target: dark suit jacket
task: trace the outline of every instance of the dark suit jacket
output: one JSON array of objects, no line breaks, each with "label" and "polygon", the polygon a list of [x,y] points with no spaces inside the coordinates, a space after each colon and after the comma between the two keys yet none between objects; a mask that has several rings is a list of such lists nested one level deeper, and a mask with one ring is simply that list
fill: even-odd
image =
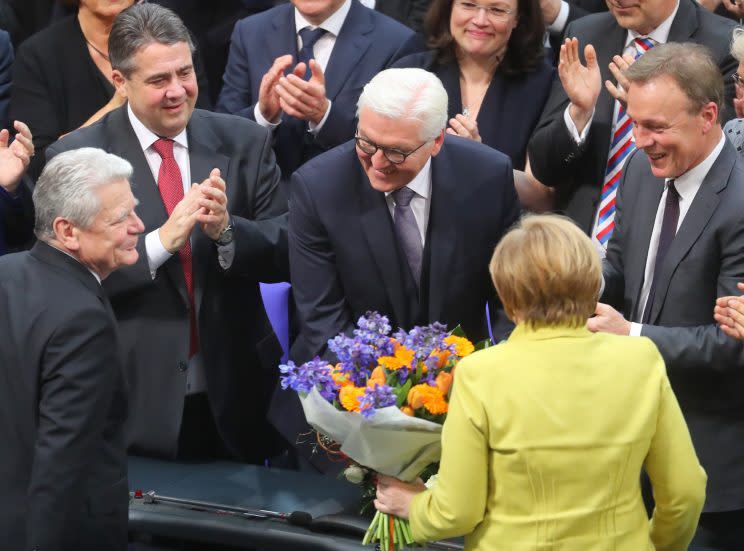
[{"label": "dark suit jacket", "polygon": [[[564,112],[569,102],[559,79],[555,79],[552,90],[536,130],[528,146],[528,153],[532,171],[539,181],[556,189],[556,207],[575,220],[583,230],[590,234],[599,199],[608,157],[614,101],[603,85],[597,102],[595,112],[587,138],[580,147],[576,144],[565,125]],[[735,92],[731,77],[738,64],[728,53],[734,25],[731,21],[714,15],[701,7],[693,0],[680,0],[680,5],[669,34],[669,41],[699,43],[709,48],[726,81],[726,97],[722,121],[734,117],[732,102]],[[581,51],[586,44],[594,44],[603,81],[614,80],[608,68],[612,56],[622,52],[627,33],[609,12],[590,15],[573,22],[566,31],[566,36],[578,37]]]},{"label": "dark suit jacket", "polygon": [[[356,129],[356,104],[363,87],[378,72],[388,67],[397,59],[422,48],[412,30],[354,1],[337,38],[325,73],[327,98],[332,102],[331,112],[317,135],[308,133],[306,121],[283,115],[281,124],[274,131],[274,147],[283,176],[287,179],[306,160],[353,137]],[[231,113],[252,119],[262,77],[270,68],[277,57],[287,54],[297,55],[297,43],[293,4],[286,4],[239,21],[234,28],[224,82],[216,110]]]},{"label": "dark suit jacket", "polygon": [[31,192],[28,186],[30,182],[26,176],[22,181],[13,196],[0,187],[0,255],[22,247],[30,243],[33,235],[34,211]]},{"label": "dark suit jacket", "polygon": [[3,489],[3,502],[0,513],[0,535],[4,548],[10,550],[39,549],[71,550],[126,549],[128,496],[125,447],[126,389],[121,353],[113,314],[100,286],[92,274],[74,259],[40,241],[31,251],[0,258],[0,329],[4,337],[0,349],[0,378],[3,382],[0,403],[0,438],[5,444],[0,460],[0,483]]},{"label": "dark suit jacket", "polygon": [[[28,171],[34,180],[39,176],[44,165],[44,152],[47,146],[56,141],[61,135],[78,128],[96,112],[109,102],[115,89],[94,63],[90,55],[76,15],[72,15],[63,19],[26,40],[18,49],[14,69],[10,113],[11,119],[26,122],[33,134],[36,154],[32,159]],[[197,101],[197,107],[210,108],[205,82],[200,79],[200,85],[205,92]]]},{"label": "dark suit jacket", "polygon": [[[197,226],[191,238],[200,348],[207,380],[209,401],[221,436],[234,454],[251,461],[262,461],[267,452],[265,414],[270,393],[276,381],[281,349],[264,312],[257,282],[287,279],[286,253],[286,204],[276,200],[279,176],[271,148],[269,132],[254,123],[237,117],[212,113],[196,109],[187,127],[192,181],[203,182],[213,167],[219,167],[227,185],[228,206],[234,228],[235,257],[229,271],[219,267],[216,246]],[[131,451],[168,457],[175,455],[186,389],[185,372],[189,355],[189,304],[180,258],[175,254],[151,277],[143,238],[139,241],[140,259],[136,265],[122,269],[108,277],[104,285],[119,320],[131,386]],[[75,131],[48,148],[47,156],[85,146],[96,146],[129,160],[134,167],[133,192],[140,202],[137,210],[147,233],[161,226],[168,219],[155,181],[131,126],[125,105],[89,127]]]},{"label": "dark suit jacket", "polygon": [[[740,161],[733,146],[727,143],[705,178],[682,223],[662,265],[658,266],[660,278],[652,306],[650,324],[644,325],[642,333],[655,343],[665,360],[669,377],[691,432],[696,451],[708,475],[707,494],[704,512],[744,509],[744,395],[741,391],[744,386],[744,344],[724,335],[714,321],[712,306],[718,296],[741,294],[735,284],[744,279],[744,162]],[[652,176],[647,156],[639,150],[628,160],[618,194],[614,233],[609,243],[604,269],[606,286],[603,298],[624,312],[627,318],[636,319],[652,228],[665,181]]]},{"label": "dark suit jacket", "polygon": [[432,0],[377,0],[375,4],[375,10],[395,19],[417,32],[422,32],[424,18]]},{"label": "dark suit jacket", "polygon": [[[549,93],[555,70],[546,60],[536,71],[509,78],[496,71],[484,97],[477,119],[478,127],[483,143],[508,155],[515,169],[523,170],[525,165],[527,143],[537,123]],[[436,63],[436,52],[428,51],[407,56],[395,62],[394,67],[418,67],[435,73],[441,80],[448,94],[448,116],[451,118],[462,112],[462,104],[459,75],[459,67],[456,61],[444,64]]]}]

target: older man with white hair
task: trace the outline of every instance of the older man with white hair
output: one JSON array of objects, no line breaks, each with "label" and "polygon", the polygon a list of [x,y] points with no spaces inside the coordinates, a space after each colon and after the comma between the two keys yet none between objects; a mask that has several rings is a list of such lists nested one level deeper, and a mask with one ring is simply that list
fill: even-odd
[{"label": "older man with white hair", "polygon": [[31,251],[4,256],[0,262],[0,381],[0,441],[7,443],[0,457],[0,486],[5,494],[0,510],[0,540],[6,549],[126,550],[128,497],[124,424],[127,416],[126,381],[113,312],[100,283],[119,267],[133,264],[138,260],[137,240],[144,227],[134,210],[137,202],[129,186],[132,168],[127,161],[99,149],[85,148],[61,154],[46,166],[34,190],[36,244]]},{"label": "older man with white hair", "polygon": [[[447,123],[447,94],[437,76],[423,70],[407,68],[383,70],[366,85],[358,103],[356,138],[309,161],[292,176],[289,224],[290,270],[299,317],[299,334],[290,352],[293,359],[300,362],[325,353],[327,339],[352,327],[359,316],[372,309],[388,316],[392,326],[406,328],[438,321],[454,327],[460,323],[470,339],[487,338],[486,303],[491,304],[494,336],[501,337],[510,329],[502,315],[488,273],[488,261],[495,245],[520,214],[509,157],[473,141],[444,134]],[[282,432],[292,438],[291,431],[282,426]]]}]

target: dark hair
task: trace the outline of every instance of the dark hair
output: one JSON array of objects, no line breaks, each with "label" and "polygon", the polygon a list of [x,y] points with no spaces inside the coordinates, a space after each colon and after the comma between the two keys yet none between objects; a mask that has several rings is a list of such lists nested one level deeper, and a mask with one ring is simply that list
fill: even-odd
[{"label": "dark hair", "polygon": [[717,105],[720,120],[724,102],[724,84],[720,69],[711,56],[710,49],[695,43],[671,43],[657,45],[642,56],[625,71],[626,78],[632,83],[644,84],[654,79],[667,76],[673,79],[690,101],[690,112],[695,113],[711,101]]},{"label": "dark hair", "polygon": [[[517,7],[518,22],[509,39],[504,56],[497,69],[500,73],[507,76],[519,75],[536,69],[542,61],[544,56],[544,38],[545,28],[541,9],[538,0],[517,0]],[[442,63],[455,59],[455,43],[450,31],[450,22],[453,4],[454,0],[433,0],[426,15],[424,25],[428,47],[437,51],[437,62]]]},{"label": "dark hair", "polygon": [[195,48],[189,32],[179,17],[172,11],[156,4],[143,3],[134,5],[121,12],[114,21],[109,38],[108,48],[110,61],[112,68],[120,71],[125,77],[129,78],[136,68],[134,64],[134,57],[139,50],[153,43],[158,43],[170,46],[182,42],[187,43],[193,55]]}]

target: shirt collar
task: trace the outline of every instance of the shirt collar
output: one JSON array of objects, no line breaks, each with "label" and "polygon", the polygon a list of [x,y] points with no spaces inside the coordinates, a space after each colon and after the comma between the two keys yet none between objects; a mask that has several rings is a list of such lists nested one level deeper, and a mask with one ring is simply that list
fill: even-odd
[{"label": "shirt collar", "polygon": [[[329,32],[334,36],[338,36],[339,33],[347,15],[351,7],[351,0],[346,0],[343,5],[319,25],[317,26]],[[296,7],[294,10],[295,18],[296,33],[307,27],[316,28],[316,26],[309,23]]]},{"label": "shirt collar", "polygon": [[[130,105],[127,103],[127,111],[130,122],[137,138],[143,151],[145,151],[153,145],[161,137],[155,134],[140,121],[133,112]],[[183,129],[178,135],[173,138],[174,142],[188,149],[188,141],[186,129]]]},{"label": "shirt collar", "polygon": [[[674,180],[676,189],[682,200],[687,201],[694,198],[697,191],[724,147],[726,138],[722,133],[720,140],[708,156],[703,161]],[[665,182],[670,181],[667,178]]]},{"label": "shirt collar", "polygon": [[651,38],[659,44],[665,44],[668,40],[671,27],[679,7],[679,0],[678,0],[673,11],[670,16],[666,19],[655,29],[647,35],[642,35],[632,30],[628,30],[626,41],[626,47],[636,38],[642,37],[647,38]]},{"label": "shirt collar", "polygon": [[[406,186],[417,194],[425,199],[429,199],[431,192],[431,179],[430,175],[431,169],[431,156],[422,168],[418,173]],[[385,192],[386,197],[394,192]]]}]

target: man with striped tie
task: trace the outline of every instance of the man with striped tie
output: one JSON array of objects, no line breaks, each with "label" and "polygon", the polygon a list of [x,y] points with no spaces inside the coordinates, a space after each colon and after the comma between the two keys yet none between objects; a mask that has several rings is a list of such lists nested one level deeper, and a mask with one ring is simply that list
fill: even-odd
[{"label": "man with striped tie", "polygon": [[[744,275],[744,162],[722,132],[719,115],[723,102],[723,82],[716,64],[701,45],[672,43],[654,47],[629,68],[623,78],[627,96],[627,112],[633,119],[633,132],[638,150],[628,156],[620,183],[614,229],[603,265],[605,289],[595,315],[586,323],[589,330],[650,338],[664,357],[670,381],[686,419],[700,461],[708,475],[706,501],[691,551],[739,551],[744,543],[744,375],[744,343],[728,338],[715,323],[711,306],[717,296],[736,294],[736,284]],[[653,496],[658,502],[668,499],[663,493]]]},{"label": "man with striped tie", "polygon": [[631,130],[632,124],[624,110],[622,87],[615,85],[621,69],[655,45],[668,42],[692,42],[704,45],[710,50],[726,81],[726,107],[721,115],[723,122],[733,117],[732,102],[735,92],[731,76],[738,65],[728,52],[734,25],[731,21],[706,11],[693,0],[608,0],[609,12],[590,15],[572,22],[566,29],[565,37],[573,37],[561,47],[559,70],[560,80],[555,81],[540,122],[528,147],[530,167],[537,180],[556,189],[556,207],[575,220],[577,224],[606,248],[614,227],[615,198],[623,164],[634,147]]}]

